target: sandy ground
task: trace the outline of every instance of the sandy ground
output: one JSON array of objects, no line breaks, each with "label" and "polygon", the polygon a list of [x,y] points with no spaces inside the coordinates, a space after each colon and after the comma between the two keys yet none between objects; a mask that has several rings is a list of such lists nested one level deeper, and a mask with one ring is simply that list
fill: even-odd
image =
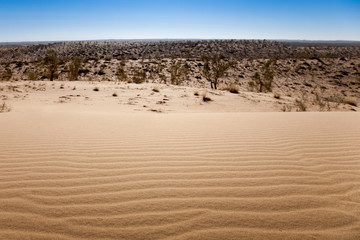
[{"label": "sandy ground", "polygon": [[[193,89],[172,92],[160,86],[160,92],[152,94],[151,86],[128,86],[147,88],[142,91],[117,88],[118,98],[109,96],[110,90],[105,91],[106,86],[99,85],[100,91],[96,92],[86,84],[86,90],[78,92],[65,84],[64,89],[60,89],[57,82],[53,89],[48,85],[46,91],[34,90],[27,92],[22,88],[5,93],[12,108],[12,112],[0,113],[0,239],[302,239],[360,239],[360,114],[348,112],[326,113],[311,113],[239,112],[255,105],[237,104],[238,112],[231,112],[231,102],[242,97],[228,93],[221,95],[209,95],[216,100],[208,104],[193,96]],[[161,113],[150,110],[162,109]],[[178,98],[186,99],[179,103]],[[161,100],[167,103],[157,104]],[[75,88],[80,89],[81,83]]]},{"label": "sandy ground", "polygon": [[[169,113],[213,113],[236,112],[292,112],[299,111],[299,108],[295,102],[299,99],[294,97],[283,94],[279,99],[274,98],[274,93],[258,93],[246,91],[240,91],[237,95],[225,90],[214,90],[207,88],[180,86],[150,83],[142,84],[130,84],[122,82],[100,81],[56,81],[52,82],[48,81],[13,81],[11,82],[0,82],[0,113],[1,111],[1,104],[5,103],[11,107],[11,112],[26,112],[41,111],[46,112],[53,111],[69,111],[118,112],[127,113],[146,112]],[[330,108],[324,107],[321,111],[360,111],[360,105],[356,106],[342,103],[328,103]],[[320,111],[318,104],[308,99],[303,101],[306,106],[306,111]],[[203,102],[203,94],[212,100],[208,102]],[[94,91],[95,87],[99,91]]]}]

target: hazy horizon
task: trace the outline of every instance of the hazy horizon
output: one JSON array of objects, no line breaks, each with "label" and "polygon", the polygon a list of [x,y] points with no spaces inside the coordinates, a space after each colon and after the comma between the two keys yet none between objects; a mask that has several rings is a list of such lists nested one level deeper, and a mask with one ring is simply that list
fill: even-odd
[{"label": "hazy horizon", "polygon": [[360,24],[360,1],[350,0],[287,1],[283,0],[268,1],[262,0],[250,1],[220,0],[200,0],[196,1],[186,0],[175,1],[157,0],[149,1],[143,0],[121,1],[109,0],[100,1],[91,0],[65,1],[25,0],[14,1],[6,0],[0,0],[0,33],[0,42],[65,41],[108,40],[163,39],[248,39],[330,41],[360,41],[360,32],[357,28]]},{"label": "hazy horizon", "polygon": [[214,38],[213,39],[189,38],[141,38],[137,39],[83,39],[79,40],[75,39],[69,40],[46,40],[24,41],[3,41],[5,42],[0,41],[0,44],[5,44],[38,43],[49,43],[72,42],[100,42],[104,41],[115,42],[139,42],[143,41],[147,42],[168,41],[212,41],[221,40],[219,41],[226,40],[236,40],[234,41],[243,40],[249,40],[260,41],[264,40],[268,41],[291,42],[307,42],[312,43],[310,42],[323,43],[360,43],[360,40],[344,40],[340,39],[334,40],[319,40],[297,39],[238,39],[230,38],[226,39]]}]

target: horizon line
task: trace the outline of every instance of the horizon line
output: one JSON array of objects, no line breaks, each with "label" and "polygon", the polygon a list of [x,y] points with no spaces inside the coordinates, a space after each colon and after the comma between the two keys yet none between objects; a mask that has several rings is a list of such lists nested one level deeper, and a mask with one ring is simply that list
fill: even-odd
[{"label": "horizon line", "polygon": [[152,41],[201,41],[224,40],[257,40],[278,41],[291,41],[298,42],[296,41],[305,42],[359,42],[360,44],[360,40],[343,40],[339,39],[335,40],[329,39],[331,40],[322,40],[300,39],[283,39],[249,38],[125,38],[121,39],[112,38],[108,39],[95,39],[73,40],[34,40],[12,41],[0,41],[0,44],[10,44],[33,43],[49,43],[72,42],[89,42],[112,41],[145,41],[143,40]]}]

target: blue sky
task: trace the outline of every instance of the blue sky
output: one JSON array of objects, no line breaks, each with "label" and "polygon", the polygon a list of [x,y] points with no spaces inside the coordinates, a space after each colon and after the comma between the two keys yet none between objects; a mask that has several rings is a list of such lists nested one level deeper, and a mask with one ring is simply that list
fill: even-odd
[{"label": "blue sky", "polygon": [[167,38],[236,39],[296,39],[319,40],[360,40],[360,0],[250,0],[246,1],[238,0],[61,0],[0,0],[0,42],[11,41],[41,41],[64,40],[129,39]]}]

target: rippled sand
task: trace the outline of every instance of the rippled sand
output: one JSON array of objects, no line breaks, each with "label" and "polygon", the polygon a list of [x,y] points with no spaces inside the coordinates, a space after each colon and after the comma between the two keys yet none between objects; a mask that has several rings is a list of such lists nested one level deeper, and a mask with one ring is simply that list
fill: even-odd
[{"label": "rippled sand", "polygon": [[356,113],[207,113],[167,114],[137,113],[133,114],[82,112],[54,112],[32,114],[15,112],[0,115],[0,239],[302,239],[360,239],[360,115]]}]

